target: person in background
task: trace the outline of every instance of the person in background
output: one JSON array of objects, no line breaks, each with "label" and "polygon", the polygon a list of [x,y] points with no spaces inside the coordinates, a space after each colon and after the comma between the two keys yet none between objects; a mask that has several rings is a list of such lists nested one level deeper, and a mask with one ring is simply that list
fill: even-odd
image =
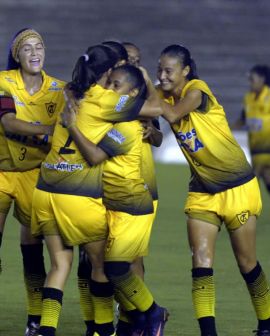
[{"label": "person in background", "polygon": [[266,65],[256,65],[250,69],[249,76],[250,89],[244,97],[242,114],[240,118],[233,126],[234,129],[247,129],[248,133],[249,145],[252,161],[252,166],[257,177],[262,179],[265,186],[270,194],[270,136],[269,138],[270,130],[270,68]]}]

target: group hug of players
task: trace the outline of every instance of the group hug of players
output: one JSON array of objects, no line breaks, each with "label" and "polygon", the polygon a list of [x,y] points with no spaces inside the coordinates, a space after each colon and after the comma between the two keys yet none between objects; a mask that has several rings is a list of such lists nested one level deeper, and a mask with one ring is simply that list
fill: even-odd
[{"label": "group hug of players", "polygon": [[[202,336],[216,336],[215,315],[215,289],[213,271],[215,244],[221,225],[226,225],[235,257],[249,293],[258,321],[256,336],[270,335],[270,300],[269,283],[256,257],[256,222],[262,207],[258,181],[242,150],[232,135],[223,109],[206,83],[198,78],[195,64],[188,49],[180,45],[170,45],[161,52],[157,69],[158,87],[153,86],[146,70],[140,67],[140,51],[134,44],[109,41],[89,47],[84,55],[79,57],[72,74],[72,80],[67,84],[46,74],[43,70],[45,47],[42,37],[35,30],[26,28],[18,32],[13,39],[8,58],[7,70],[0,72],[0,223],[1,241],[7,214],[13,201],[15,216],[21,224],[21,245],[27,301],[28,318],[25,336],[55,336],[61,309],[64,287],[71,269],[74,246],[79,245],[78,285],[81,309],[86,326],[86,336],[162,336],[169,313],[157,304],[143,278],[144,272],[143,259],[147,252],[158,199],[151,145],[159,146],[163,140],[157,119],[161,116],[167,120],[191,169],[188,197],[185,206],[190,247],[192,252],[192,295],[194,308]],[[250,73],[251,91],[246,95],[244,116],[235,126],[249,125],[251,151],[255,172],[262,177],[270,191],[269,149],[267,139],[270,126],[270,107],[269,70],[264,66],[255,66]],[[50,270],[45,272],[42,239],[46,244],[50,259]],[[119,304],[119,317],[115,328],[113,309],[115,299]]]}]

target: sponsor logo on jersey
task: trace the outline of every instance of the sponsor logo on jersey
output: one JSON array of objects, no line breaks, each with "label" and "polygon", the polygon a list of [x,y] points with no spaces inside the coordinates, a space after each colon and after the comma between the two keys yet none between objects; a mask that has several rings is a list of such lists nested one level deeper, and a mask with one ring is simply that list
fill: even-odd
[{"label": "sponsor logo on jersey", "polygon": [[9,77],[5,77],[5,80],[9,82],[10,83],[16,83],[16,81]]},{"label": "sponsor logo on jersey", "polygon": [[243,225],[248,221],[249,217],[249,211],[244,211],[239,214],[237,214],[237,218],[241,225]]},{"label": "sponsor logo on jersey", "polygon": [[16,105],[21,106],[25,106],[25,103],[21,102],[17,96],[13,95],[12,97],[13,97],[15,104]]},{"label": "sponsor logo on jersey", "polygon": [[125,141],[125,137],[118,131],[114,129],[111,129],[107,134],[107,136],[114,140],[116,142],[120,144],[121,144]]},{"label": "sponsor logo on jersey", "polygon": [[62,89],[63,88],[59,87],[57,82],[55,81],[54,80],[51,84],[51,88],[50,86],[49,91],[61,91]]},{"label": "sponsor logo on jersey", "polygon": [[56,109],[57,104],[52,102],[48,103],[45,103],[46,109],[49,116],[50,117],[52,117]]},{"label": "sponsor logo on jersey", "polygon": [[198,139],[196,131],[194,127],[192,130],[185,133],[184,132],[180,132],[176,133],[176,136],[179,146],[185,148],[188,152],[192,153],[196,153],[197,152],[204,147],[203,143]]},{"label": "sponsor logo on jersey", "polygon": [[121,96],[116,106],[115,107],[115,111],[117,112],[121,112],[122,108],[123,109],[127,102],[129,98],[129,96],[128,95],[124,95],[122,96]]},{"label": "sponsor logo on jersey", "polygon": [[46,168],[51,170],[55,170],[65,172],[70,172],[79,171],[83,170],[83,165],[81,164],[75,164],[69,163],[65,161],[61,162],[60,162],[53,164],[45,162],[43,165]]}]

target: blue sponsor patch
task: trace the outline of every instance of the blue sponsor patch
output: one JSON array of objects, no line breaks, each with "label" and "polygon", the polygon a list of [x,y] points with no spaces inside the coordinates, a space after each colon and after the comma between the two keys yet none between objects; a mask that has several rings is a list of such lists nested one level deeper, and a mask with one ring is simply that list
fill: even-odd
[{"label": "blue sponsor patch", "polygon": [[108,137],[109,137],[115,141],[116,142],[120,144],[122,144],[125,140],[125,138],[121,133],[114,129],[112,129],[107,133]]},{"label": "blue sponsor patch", "polygon": [[122,96],[121,96],[115,108],[116,113],[117,112],[121,112],[121,111],[125,105],[129,98],[129,96],[128,95],[124,95]]}]

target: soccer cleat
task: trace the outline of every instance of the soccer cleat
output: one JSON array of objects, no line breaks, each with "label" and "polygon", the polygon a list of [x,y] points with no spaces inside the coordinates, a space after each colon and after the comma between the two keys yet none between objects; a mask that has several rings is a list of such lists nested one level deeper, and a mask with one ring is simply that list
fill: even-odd
[{"label": "soccer cleat", "polygon": [[32,322],[31,322],[29,327],[28,325],[25,332],[25,336],[41,336],[43,335],[39,335],[39,328],[40,328],[39,324]]},{"label": "soccer cleat", "polygon": [[256,334],[253,336],[270,336],[270,330],[256,330],[252,331]]},{"label": "soccer cleat", "polygon": [[147,336],[163,336],[164,334],[163,335],[164,328],[169,316],[169,314],[166,308],[161,307],[157,306],[154,311],[153,311],[149,317],[148,322],[147,332]]}]

